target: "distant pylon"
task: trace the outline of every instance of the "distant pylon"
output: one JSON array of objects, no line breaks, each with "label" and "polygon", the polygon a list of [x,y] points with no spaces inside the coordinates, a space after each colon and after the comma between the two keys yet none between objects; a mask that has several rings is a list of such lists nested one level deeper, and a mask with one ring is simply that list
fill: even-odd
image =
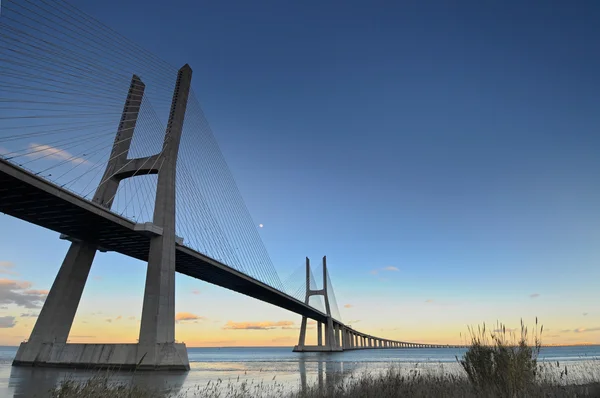
[{"label": "distant pylon", "polygon": [[314,290],[310,288],[310,260],[306,257],[306,285],[305,304],[309,305],[309,300],[311,296],[324,296],[326,315],[326,320],[323,325],[325,329],[325,341],[322,345],[322,326],[321,322],[317,321],[317,337],[318,341],[317,346],[306,347],[307,316],[302,316],[298,345],[294,347],[294,351],[298,352],[305,351],[342,351],[339,335],[340,325],[335,323],[331,315],[331,311],[328,294],[327,283],[327,273],[326,256],[322,258],[323,264],[323,288]]}]

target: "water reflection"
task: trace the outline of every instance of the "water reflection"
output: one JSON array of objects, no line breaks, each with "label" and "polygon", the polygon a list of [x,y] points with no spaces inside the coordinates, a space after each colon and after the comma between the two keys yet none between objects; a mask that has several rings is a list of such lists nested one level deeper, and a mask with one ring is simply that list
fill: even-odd
[{"label": "water reflection", "polygon": [[320,354],[316,356],[310,356],[306,355],[299,358],[298,362],[299,366],[300,382],[300,388],[305,391],[315,384],[321,390],[326,387],[327,390],[332,389],[341,384],[353,374],[352,366],[345,365],[344,362],[332,357],[333,354]]},{"label": "water reflection", "polygon": [[9,390],[13,390],[13,397],[25,398],[23,397],[45,396],[52,389],[64,380],[71,380],[83,382],[97,375],[103,376],[107,376],[110,382],[122,384],[141,386],[159,391],[167,391],[178,393],[182,388],[188,375],[188,372],[140,372],[100,371],[46,368],[22,367],[11,367],[8,386]]}]

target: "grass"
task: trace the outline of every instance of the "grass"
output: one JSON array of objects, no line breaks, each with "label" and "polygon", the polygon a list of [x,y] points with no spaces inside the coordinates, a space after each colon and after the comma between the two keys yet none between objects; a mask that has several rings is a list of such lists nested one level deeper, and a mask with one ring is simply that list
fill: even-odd
[{"label": "grass", "polygon": [[[65,380],[49,393],[52,398],[102,398],[106,397],[123,398],[253,398],[257,397],[318,398],[332,397],[341,398],[351,397],[370,398],[417,397],[507,397],[600,397],[600,384],[598,380],[583,385],[569,384],[567,367],[561,367],[560,363],[538,363],[543,326],[539,327],[536,319],[534,332],[530,337],[528,328],[522,323],[518,334],[499,323],[491,331],[484,325],[477,328],[469,328],[470,347],[462,358],[456,358],[464,372],[463,376],[448,373],[431,375],[423,374],[417,369],[407,371],[398,365],[392,366],[381,374],[366,373],[344,380],[326,377],[324,385],[315,385],[293,391],[279,383],[266,384],[262,382],[223,382],[221,378],[202,387],[196,386],[185,391],[171,394],[142,387],[110,382],[109,373],[102,373],[84,382]],[[558,372],[558,377],[550,377]]]},{"label": "grass", "polygon": [[518,338],[513,331],[507,331],[506,326],[498,322],[495,330],[486,330],[485,324],[476,331],[470,327],[471,346],[459,362],[465,371],[472,386],[481,393],[489,391],[498,396],[513,397],[526,390],[535,383],[540,373],[538,365],[538,359],[541,346],[541,338],[543,331],[543,326],[538,329],[538,322],[536,317],[534,337],[529,342],[528,329],[521,320],[520,334]]}]

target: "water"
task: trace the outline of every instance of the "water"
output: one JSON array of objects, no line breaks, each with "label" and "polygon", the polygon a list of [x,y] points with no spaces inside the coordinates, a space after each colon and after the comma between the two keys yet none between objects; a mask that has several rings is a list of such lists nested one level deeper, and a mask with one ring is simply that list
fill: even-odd
[{"label": "water", "polygon": [[[326,382],[340,382],[365,371],[376,373],[389,368],[390,364],[395,364],[407,370],[418,369],[420,373],[439,374],[446,373],[461,374],[460,366],[455,361],[464,354],[465,349],[390,349],[349,351],[337,353],[293,353],[290,347],[277,347],[259,348],[188,348],[191,371],[179,373],[159,372],[141,372],[132,377],[132,373],[117,373],[111,378],[122,382],[147,385],[159,389],[182,392],[207,384],[209,380],[215,381],[219,379],[236,384],[245,381],[273,385],[277,383],[290,390],[299,388],[303,385]],[[53,369],[12,367],[11,363],[16,353],[16,347],[0,347],[0,397],[42,397],[51,388],[68,376],[75,379],[87,379],[96,372]],[[569,382],[580,383],[600,380],[600,346],[575,346],[571,347],[548,347],[541,350],[540,358],[552,363],[559,362],[562,369],[566,364],[569,369]]]}]

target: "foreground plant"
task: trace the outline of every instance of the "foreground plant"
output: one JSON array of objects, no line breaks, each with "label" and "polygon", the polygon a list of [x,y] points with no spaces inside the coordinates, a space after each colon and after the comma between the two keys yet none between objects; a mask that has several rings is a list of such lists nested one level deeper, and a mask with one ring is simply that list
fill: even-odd
[{"label": "foreground plant", "polygon": [[50,397],[55,398],[149,398],[164,398],[165,394],[144,387],[129,385],[122,383],[114,383],[109,380],[109,373],[105,374],[98,374],[84,381],[78,381],[70,379],[64,380],[55,388],[50,391]]},{"label": "foreground plant", "polygon": [[478,391],[487,391],[500,396],[512,397],[521,395],[531,389],[534,385],[539,374],[538,359],[541,348],[541,338],[543,331],[543,325],[538,329],[538,321],[536,317],[535,332],[531,342],[528,338],[528,329],[521,320],[520,336],[516,336],[514,331],[507,331],[506,326],[498,322],[496,330],[487,330],[485,324],[476,330],[469,328],[471,343],[468,350],[459,362],[466,373],[469,380]]}]

